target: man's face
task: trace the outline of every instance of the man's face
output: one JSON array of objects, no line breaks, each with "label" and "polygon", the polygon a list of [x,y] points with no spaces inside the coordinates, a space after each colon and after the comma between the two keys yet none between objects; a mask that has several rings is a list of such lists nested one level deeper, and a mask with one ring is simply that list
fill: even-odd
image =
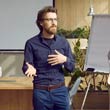
[{"label": "man's face", "polygon": [[50,12],[48,13],[46,13],[44,17],[42,22],[41,23],[41,24],[43,28],[43,32],[51,35],[56,33],[57,31],[57,17],[56,13]]}]

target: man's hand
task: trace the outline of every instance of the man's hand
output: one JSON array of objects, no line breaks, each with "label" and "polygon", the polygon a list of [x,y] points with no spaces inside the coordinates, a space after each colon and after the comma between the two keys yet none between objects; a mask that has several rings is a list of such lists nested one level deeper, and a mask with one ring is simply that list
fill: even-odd
[{"label": "man's hand", "polygon": [[26,72],[25,73],[26,76],[30,77],[37,76],[36,74],[36,70],[32,65],[27,62],[26,63],[26,64],[28,68]]},{"label": "man's hand", "polygon": [[67,57],[62,54],[56,50],[55,51],[56,54],[48,55],[48,60],[47,60],[50,65],[51,63],[52,67],[54,65],[61,64],[67,61]]}]

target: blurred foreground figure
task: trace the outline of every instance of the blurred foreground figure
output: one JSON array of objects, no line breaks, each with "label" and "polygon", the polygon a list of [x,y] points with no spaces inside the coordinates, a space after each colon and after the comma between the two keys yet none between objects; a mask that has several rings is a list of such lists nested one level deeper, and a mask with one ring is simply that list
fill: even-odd
[{"label": "blurred foreground figure", "polygon": [[110,86],[110,75],[109,73],[108,80],[109,81],[107,81]]}]

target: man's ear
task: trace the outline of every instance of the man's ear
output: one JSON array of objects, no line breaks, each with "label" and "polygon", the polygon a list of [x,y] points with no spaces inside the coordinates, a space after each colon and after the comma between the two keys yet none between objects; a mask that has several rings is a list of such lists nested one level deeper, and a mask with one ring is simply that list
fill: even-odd
[{"label": "man's ear", "polygon": [[41,21],[40,23],[41,27],[43,24]]}]

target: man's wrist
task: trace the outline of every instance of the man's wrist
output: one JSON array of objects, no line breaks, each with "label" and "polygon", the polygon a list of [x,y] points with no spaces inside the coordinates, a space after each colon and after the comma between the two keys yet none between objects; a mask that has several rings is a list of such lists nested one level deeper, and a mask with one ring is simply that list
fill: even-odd
[{"label": "man's wrist", "polygon": [[67,63],[67,57],[65,56],[64,64],[66,61]]}]

